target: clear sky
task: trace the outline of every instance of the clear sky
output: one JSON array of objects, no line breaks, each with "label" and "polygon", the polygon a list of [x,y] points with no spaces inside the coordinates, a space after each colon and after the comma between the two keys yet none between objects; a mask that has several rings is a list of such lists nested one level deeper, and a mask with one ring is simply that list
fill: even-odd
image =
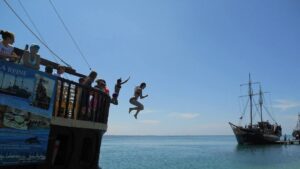
[{"label": "clear sky", "polygon": [[[232,134],[228,121],[237,123],[241,114],[243,102],[238,96],[246,94],[246,88],[240,88],[240,84],[247,82],[249,71],[253,80],[261,82],[264,90],[272,94],[266,94],[267,106],[277,121],[283,128],[283,133],[291,134],[293,128],[295,127],[300,106],[300,1],[296,0],[254,0],[250,1],[232,0],[108,0],[52,0],[85,55],[92,68],[97,71],[100,77],[105,79],[112,92],[116,79],[131,77],[130,81],[122,87],[119,99],[119,106],[112,105],[110,110],[108,134],[137,135],[199,135]],[[78,71],[86,74],[90,71],[53,11],[48,0],[27,0],[22,2],[48,45]],[[15,46],[22,48],[27,44],[34,43],[40,44],[12,13],[2,0],[0,2],[0,29],[8,30],[15,33],[16,39]],[[128,100],[133,94],[134,87],[144,81],[148,84],[144,92],[150,96],[141,101],[146,109],[140,113],[138,120],[128,113],[129,104]],[[34,30],[17,0],[9,0],[9,2],[30,27]],[[40,55],[53,61],[51,54],[41,45]]]}]

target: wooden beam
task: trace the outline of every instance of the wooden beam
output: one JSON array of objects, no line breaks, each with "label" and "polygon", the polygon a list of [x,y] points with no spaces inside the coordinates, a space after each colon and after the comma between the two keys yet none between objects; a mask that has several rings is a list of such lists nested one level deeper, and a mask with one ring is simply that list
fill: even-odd
[{"label": "wooden beam", "polygon": [[[42,58],[42,57],[41,55],[41,60],[40,64],[46,66],[51,66],[55,69],[57,69],[59,65],[59,64],[56,63],[46,59]],[[65,72],[72,75],[79,77],[85,77],[87,76],[80,73],[77,73],[76,70],[70,67],[65,67]],[[24,50],[22,49],[16,48],[15,46],[14,51],[18,56],[22,56],[24,52]]]}]

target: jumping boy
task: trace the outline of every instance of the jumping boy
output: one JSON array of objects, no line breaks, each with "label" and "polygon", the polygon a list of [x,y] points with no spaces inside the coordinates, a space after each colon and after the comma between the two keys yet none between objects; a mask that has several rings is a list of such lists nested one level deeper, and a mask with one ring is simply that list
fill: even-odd
[{"label": "jumping boy", "polygon": [[117,83],[115,84],[114,93],[113,93],[111,102],[116,105],[118,105],[118,98],[120,90],[122,86],[122,84],[124,84],[131,78],[129,77],[128,79],[123,82],[122,83],[122,79],[121,78],[117,80]]}]

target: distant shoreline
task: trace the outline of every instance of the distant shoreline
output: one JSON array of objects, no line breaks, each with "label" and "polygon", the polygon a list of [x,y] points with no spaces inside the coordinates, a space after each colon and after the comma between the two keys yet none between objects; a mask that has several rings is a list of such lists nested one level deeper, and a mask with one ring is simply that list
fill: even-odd
[{"label": "distant shoreline", "polygon": [[103,135],[106,136],[127,136],[142,137],[193,137],[197,136],[195,137],[200,136],[234,136],[233,134],[227,135],[114,135],[108,134],[110,135]]}]

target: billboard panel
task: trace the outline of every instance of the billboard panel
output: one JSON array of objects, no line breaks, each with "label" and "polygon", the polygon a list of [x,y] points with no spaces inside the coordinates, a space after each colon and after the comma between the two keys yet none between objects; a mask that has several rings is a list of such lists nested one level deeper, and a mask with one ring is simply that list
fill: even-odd
[{"label": "billboard panel", "polygon": [[50,126],[50,122],[53,110],[56,85],[56,79],[54,76],[50,76],[42,72],[37,71],[12,63],[4,61],[0,61],[0,166],[13,165],[20,165],[36,163],[41,163],[46,159],[46,155]]}]

